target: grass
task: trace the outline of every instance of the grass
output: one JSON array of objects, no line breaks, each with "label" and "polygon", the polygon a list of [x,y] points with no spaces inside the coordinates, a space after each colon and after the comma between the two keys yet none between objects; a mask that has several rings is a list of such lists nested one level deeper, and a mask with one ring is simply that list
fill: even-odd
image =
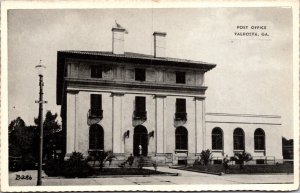
[{"label": "grass", "polygon": [[163,172],[147,169],[129,168],[103,168],[101,172],[99,169],[94,169],[94,170],[93,174],[97,176],[102,176],[111,175],[115,176],[120,175],[139,175],[143,176],[148,175],[177,175],[174,173],[169,173]]},{"label": "grass", "polygon": [[[283,163],[285,164],[271,165],[244,165],[242,170],[240,170],[240,166],[238,165],[230,165],[229,168],[229,174],[256,174],[285,173],[293,173],[293,164],[287,163]],[[221,172],[225,173],[225,169],[224,169],[223,165],[215,164],[216,165],[210,165],[204,166],[200,165],[198,166],[190,166],[180,169],[187,170],[201,172],[209,173],[213,173],[220,174]]]}]

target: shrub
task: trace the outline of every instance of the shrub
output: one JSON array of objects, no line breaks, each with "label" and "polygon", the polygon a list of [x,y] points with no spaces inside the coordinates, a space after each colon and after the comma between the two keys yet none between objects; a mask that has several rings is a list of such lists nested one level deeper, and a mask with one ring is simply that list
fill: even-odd
[{"label": "shrub", "polygon": [[49,159],[51,160],[47,160],[44,167],[43,166],[45,174],[49,176],[59,176],[63,175],[63,170],[64,164],[63,160],[57,159]]},{"label": "shrub", "polygon": [[208,149],[206,150],[202,150],[201,154],[200,152],[200,157],[201,157],[200,161],[203,165],[207,165],[212,159],[212,154],[210,150]]},{"label": "shrub", "polygon": [[96,151],[91,153],[90,154],[87,159],[89,161],[93,161],[95,166],[95,162],[98,161],[99,163],[100,171],[102,170],[104,166],[104,162],[108,161],[110,166],[112,161],[115,157],[116,158],[113,154],[112,151]]},{"label": "shrub", "polygon": [[108,161],[109,163],[110,166],[112,161],[112,160],[117,158],[114,156],[116,155],[113,155],[112,151],[107,151],[107,154],[105,159],[104,160],[104,161]]},{"label": "shrub", "polygon": [[235,156],[231,157],[230,159],[231,161],[235,161],[236,163],[240,165],[240,169],[243,169],[244,162],[247,162],[252,160],[253,159],[250,153],[248,153],[244,151],[241,153],[236,153]]},{"label": "shrub", "polygon": [[78,152],[73,152],[69,159],[65,162],[64,166],[63,175],[66,177],[74,178],[75,177],[86,177],[90,175],[92,175],[92,169],[89,165],[86,159],[84,159],[82,153]]}]

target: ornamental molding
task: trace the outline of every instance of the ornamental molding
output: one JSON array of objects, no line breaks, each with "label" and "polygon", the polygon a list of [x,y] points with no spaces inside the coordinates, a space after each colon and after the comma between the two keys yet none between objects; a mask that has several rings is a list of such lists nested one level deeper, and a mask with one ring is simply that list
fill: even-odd
[{"label": "ornamental molding", "polygon": [[107,90],[117,90],[117,89],[129,91],[149,91],[153,92],[172,93],[178,93],[194,95],[204,95],[207,88],[206,86],[179,85],[161,84],[146,82],[148,83],[130,82],[113,81],[105,80],[97,80],[70,78],[66,78],[66,85],[67,87],[74,86],[78,88],[102,89]]}]

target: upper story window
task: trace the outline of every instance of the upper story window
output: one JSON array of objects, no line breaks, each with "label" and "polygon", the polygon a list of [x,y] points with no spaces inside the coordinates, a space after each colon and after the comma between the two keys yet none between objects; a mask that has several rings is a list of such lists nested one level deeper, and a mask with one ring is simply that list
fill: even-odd
[{"label": "upper story window", "polygon": [[96,94],[91,94],[90,97],[90,106],[89,117],[92,118],[101,118],[103,117],[102,102],[102,95]]},{"label": "upper story window", "polygon": [[178,120],[187,120],[186,105],[186,100],[184,99],[177,98],[176,101],[176,108],[175,119]]},{"label": "upper story window", "polygon": [[187,83],[186,82],[186,76],[185,72],[182,72],[176,71],[176,83],[183,84]]},{"label": "upper story window", "polygon": [[136,96],[135,99],[135,105],[134,118],[137,119],[146,119],[147,115],[146,114],[146,98],[144,97]]},{"label": "upper story window", "polygon": [[102,73],[103,69],[102,66],[96,65],[92,65],[91,68],[91,78],[102,78]]},{"label": "upper story window", "polygon": [[146,78],[145,69],[141,68],[135,68],[135,80],[138,81],[145,81]]}]

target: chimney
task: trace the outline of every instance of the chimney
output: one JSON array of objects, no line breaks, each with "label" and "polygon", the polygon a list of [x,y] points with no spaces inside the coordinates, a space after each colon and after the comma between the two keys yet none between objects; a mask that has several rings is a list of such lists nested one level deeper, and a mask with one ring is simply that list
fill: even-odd
[{"label": "chimney", "polygon": [[113,27],[112,30],[112,53],[115,54],[124,54],[124,34],[126,30],[124,28],[120,27]]},{"label": "chimney", "polygon": [[165,46],[166,42],[165,41],[165,36],[168,35],[164,32],[155,32],[153,33],[154,39],[154,57],[165,57]]}]

